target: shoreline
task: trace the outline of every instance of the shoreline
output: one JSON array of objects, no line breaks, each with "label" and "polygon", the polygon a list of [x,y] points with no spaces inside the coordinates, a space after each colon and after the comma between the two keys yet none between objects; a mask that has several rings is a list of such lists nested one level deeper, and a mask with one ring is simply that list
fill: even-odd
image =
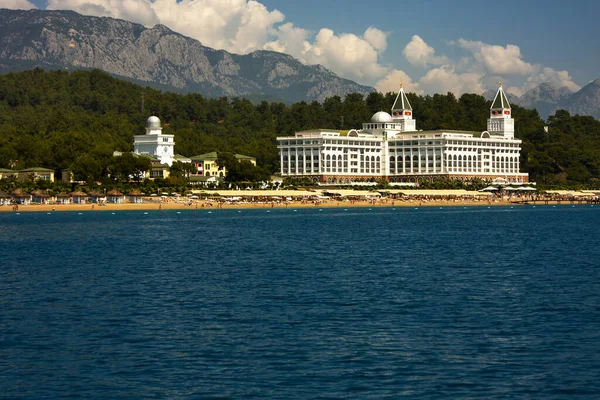
[{"label": "shoreline", "polygon": [[[446,200],[411,201],[401,200],[389,200],[384,202],[380,201],[373,202],[363,201],[350,202],[346,201],[333,201],[317,203],[293,201],[288,203],[233,203],[199,202],[191,205],[173,202],[161,203],[145,203],[137,204],[133,203],[98,205],[85,204],[27,205],[19,205],[18,210],[14,212],[12,205],[0,206],[0,213],[33,212],[58,212],[91,211],[101,212],[108,211],[148,211],[187,210],[194,211],[228,209],[287,209],[310,208],[359,208],[378,207],[382,208],[395,207],[405,208],[410,207],[426,207],[489,206],[521,206],[525,204],[512,202],[505,200],[489,201],[482,201],[460,200],[456,201]],[[558,204],[571,204],[566,201]],[[542,202],[537,202],[541,205],[546,205]],[[549,204],[557,204],[556,202],[552,202]]]}]

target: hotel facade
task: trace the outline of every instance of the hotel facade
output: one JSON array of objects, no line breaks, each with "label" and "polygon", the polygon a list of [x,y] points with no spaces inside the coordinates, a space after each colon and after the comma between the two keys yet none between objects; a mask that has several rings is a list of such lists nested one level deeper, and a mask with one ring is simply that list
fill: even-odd
[{"label": "hotel facade", "polygon": [[347,132],[320,129],[298,132],[293,136],[277,138],[280,161],[280,172],[283,177],[310,178],[314,183],[333,184],[349,184],[384,179],[390,182],[411,182],[432,181],[436,179],[456,179],[467,181],[475,179],[492,180],[500,178],[512,183],[528,183],[528,173],[520,173],[520,162],[521,140],[514,139],[514,123],[509,102],[500,84],[491,107],[486,132],[476,132],[452,130],[418,131],[413,116],[413,110],[404,91],[401,87],[393,105],[391,115],[382,111],[378,112],[359,130],[353,129]]}]

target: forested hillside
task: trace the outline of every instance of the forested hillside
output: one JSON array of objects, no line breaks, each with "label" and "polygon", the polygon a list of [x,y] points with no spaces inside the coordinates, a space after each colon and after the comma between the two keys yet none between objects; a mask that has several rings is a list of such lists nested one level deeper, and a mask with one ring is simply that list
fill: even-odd
[{"label": "forested hillside", "polygon": [[[323,102],[286,104],[262,102],[256,105],[245,99],[206,99],[197,94],[181,95],[161,92],[116,79],[101,71],[47,72],[36,70],[0,75],[0,168],[20,169],[36,166],[59,169],[70,168],[80,175],[92,174],[99,180],[105,172],[114,150],[132,151],[133,134],[144,134],[145,120],[153,113],[162,119],[165,133],[176,134],[176,153],[189,156],[215,151],[240,153],[256,157],[258,163],[274,172],[278,170],[278,159],[275,138],[300,130],[314,128],[348,129],[359,128],[377,111],[390,109],[395,95],[372,93],[365,98],[358,94],[329,98]],[[513,106],[517,138],[523,139],[522,163],[524,171],[529,172],[532,180],[544,183],[573,183],[598,184],[600,176],[600,122],[590,117],[572,116],[560,110],[545,123],[536,111]],[[419,129],[454,129],[484,131],[491,104],[480,95],[464,94],[458,99],[450,93],[446,95],[423,96],[409,95]],[[544,125],[549,125],[549,133],[544,132]],[[142,95],[144,99],[144,109],[142,113]]]}]

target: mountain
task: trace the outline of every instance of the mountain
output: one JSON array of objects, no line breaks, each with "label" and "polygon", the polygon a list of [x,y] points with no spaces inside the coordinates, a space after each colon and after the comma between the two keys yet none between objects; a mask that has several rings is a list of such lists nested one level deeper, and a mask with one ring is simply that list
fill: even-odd
[{"label": "mountain", "polygon": [[545,82],[530,90],[521,96],[515,104],[519,105],[526,108],[533,108],[537,109],[539,114],[545,118],[554,113],[557,109],[564,108],[569,98],[573,93],[568,87],[559,87],[548,82]]},{"label": "mountain", "polygon": [[258,51],[244,55],[238,55],[204,46],[198,41],[174,32],[161,24],[149,29],[141,25],[113,18],[84,16],[72,11],[14,10],[0,9],[0,73],[30,69],[36,67],[47,69],[100,69],[115,76],[151,86],[183,93],[197,92],[207,97],[218,97],[222,96],[273,99],[289,102],[322,100],[335,95],[342,97],[349,93],[368,94],[376,89],[341,78],[321,65],[306,65],[286,54],[268,51]]},{"label": "mountain", "polygon": [[545,82],[523,94],[518,100],[519,105],[529,108],[533,108],[537,104],[541,102],[551,104],[562,104],[573,92],[567,87],[559,87],[548,82]]},{"label": "mountain", "polygon": [[[547,119],[549,115],[554,114],[556,110],[561,109],[567,110],[572,114],[576,114],[590,116],[600,119],[600,79],[597,79],[581,89],[577,92],[573,92],[567,87],[560,87],[547,82],[541,84],[525,93],[520,97],[507,93],[509,102],[527,108],[536,109],[543,119]],[[491,100],[494,98],[496,91],[490,90],[482,94],[486,99]]]},{"label": "mountain", "polygon": [[570,96],[567,109],[571,114],[590,115],[600,120],[600,79],[597,79],[585,86],[577,92]]}]

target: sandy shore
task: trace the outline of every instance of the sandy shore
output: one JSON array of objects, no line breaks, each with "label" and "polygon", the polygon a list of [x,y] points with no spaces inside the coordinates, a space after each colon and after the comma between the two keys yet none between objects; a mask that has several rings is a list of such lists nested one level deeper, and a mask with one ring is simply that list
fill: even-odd
[{"label": "sandy shore", "polygon": [[[385,201],[370,202],[366,201],[356,201],[352,202],[346,201],[331,201],[314,204],[310,202],[299,202],[294,201],[287,203],[239,203],[223,204],[200,201],[191,205],[176,202],[131,204],[133,203],[98,205],[85,204],[51,205],[19,205],[18,212],[53,212],[94,211],[113,211],[136,210],[142,211],[155,210],[196,210],[219,209],[250,209],[273,208],[320,208],[379,207],[408,207],[431,206],[498,206],[515,205],[508,201],[493,200],[489,202],[486,200],[480,201],[458,200],[435,200],[421,201],[417,200],[407,201],[393,200],[389,199]],[[0,212],[14,212],[11,205],[6,206],[0,206]]]}]

